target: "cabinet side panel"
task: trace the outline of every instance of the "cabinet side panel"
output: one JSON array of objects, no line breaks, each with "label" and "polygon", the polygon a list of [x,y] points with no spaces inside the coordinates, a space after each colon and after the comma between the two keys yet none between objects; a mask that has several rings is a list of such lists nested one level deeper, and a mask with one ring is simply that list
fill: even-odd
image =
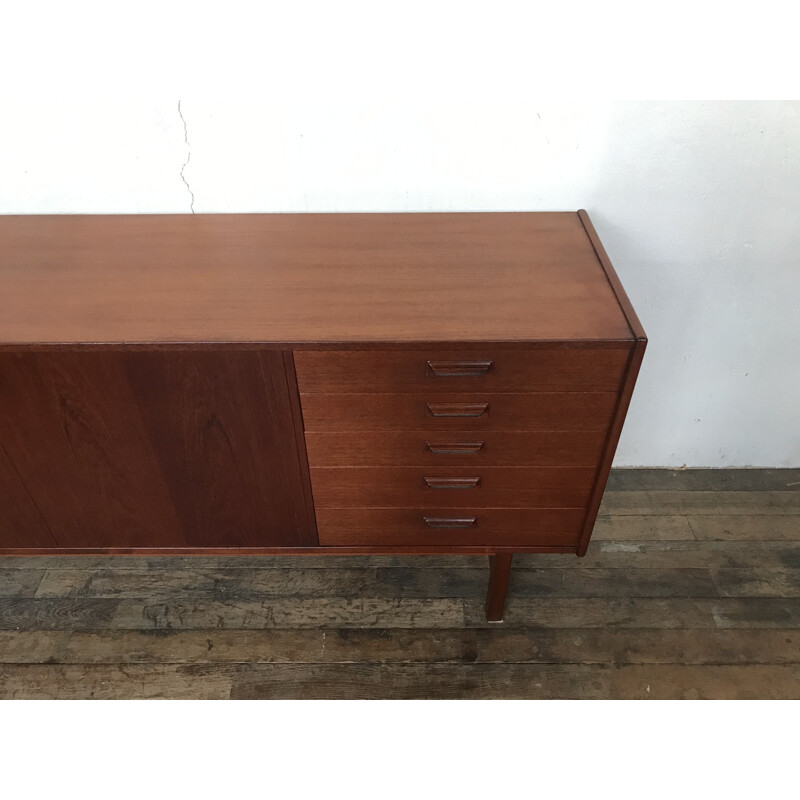
[{"label": "cabinet side panel", "polygon": [[598,468],[583,525],[577,553],[581,556],[585,555],[608,479],[616,450],[641,364],[646,346],[646,340],[637,340],[633,344],[624,381]]}]

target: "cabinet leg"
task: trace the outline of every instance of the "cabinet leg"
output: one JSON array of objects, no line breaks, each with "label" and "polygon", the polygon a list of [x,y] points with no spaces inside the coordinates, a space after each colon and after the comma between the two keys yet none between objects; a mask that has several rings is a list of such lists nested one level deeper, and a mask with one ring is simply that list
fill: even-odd
[{"label": "cabinet leg", "polygon": [[507,589],[513,555],[512,553],[494,554],[489,557],[490,567],[490,573],[486,604],[486,614],[488,622],[503,622],[503,616]]}]

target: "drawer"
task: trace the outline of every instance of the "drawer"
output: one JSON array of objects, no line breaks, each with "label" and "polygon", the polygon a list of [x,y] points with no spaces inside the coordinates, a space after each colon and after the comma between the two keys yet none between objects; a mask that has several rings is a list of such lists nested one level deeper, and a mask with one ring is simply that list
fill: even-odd
[{"label": "drawer", "polygon": [[417,351],[296,351],[294,357],[300,392],[461,392],[618,391],[629,354],[627,347],[623,349],[601,348],[573,348]]},{"label": "drawer", "polygon": [[598,464],[606,435],[605,431],[560,432],[484,431],[448,431],[446,435],[431,435],[430,431],[403,431],[307,432],[305,438],[310,467],[380,466],[452,466],[456,467],[489,465],[502,466],[593,466]]},{"label": "drawer", "polygon": [[417,467],[348,467],[342,468],[315,468],[310,471],[315,507],[350,508],[377,507],[422,507],[431,506],[453,508],[481,507],[582,508],[587,504],[595,473],[594,467],[537,468],[533,467],[483,467],[479,469],[438,467],[421,469]]},{"label": "drawer", "polygon": [[320,544],[324,546],[462,546],[577,547],[580,529],[585,513],[582,509],[469,509],[457,510],[442,508],[380,509],[376,508],[347,509],[319,508],[316,513]]},{"label": "drawer", "polygon": [[433,432],[462,430],[466,427],[477,432],[485,430],[528,431],[544,430],[555,431],[600,431],[608,428],[618,397],[615,393],[463,394],[347,394],[343,393],[317,394],[300,394],[305,431],[412,430]]}]

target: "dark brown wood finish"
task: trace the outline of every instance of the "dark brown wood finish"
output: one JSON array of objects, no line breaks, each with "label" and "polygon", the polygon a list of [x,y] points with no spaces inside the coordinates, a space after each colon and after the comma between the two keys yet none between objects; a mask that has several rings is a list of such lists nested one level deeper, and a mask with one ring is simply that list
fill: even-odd
[{"label": "dark brown wood finish", "polygon": [[[316,542],[308,519],[283,359],[280,352],[259,353],[234,351],[126,353],[78,352],[0,354],[0,440],[57,545],[63,548],[308,545]],[[18,544],[9,531],[13,524],[3,512],[4,548]]]}]

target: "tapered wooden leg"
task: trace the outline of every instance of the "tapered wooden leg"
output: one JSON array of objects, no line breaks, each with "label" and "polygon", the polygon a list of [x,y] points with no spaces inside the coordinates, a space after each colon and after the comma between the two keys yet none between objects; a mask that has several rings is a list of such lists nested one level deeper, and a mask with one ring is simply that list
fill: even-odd
[{"label": "tapered wooden leg", "polygon": [[509,553],[490,555],[490,573],[486,604],[487,622],[502,622],[503,618],[506,595],[513,555]]}]

